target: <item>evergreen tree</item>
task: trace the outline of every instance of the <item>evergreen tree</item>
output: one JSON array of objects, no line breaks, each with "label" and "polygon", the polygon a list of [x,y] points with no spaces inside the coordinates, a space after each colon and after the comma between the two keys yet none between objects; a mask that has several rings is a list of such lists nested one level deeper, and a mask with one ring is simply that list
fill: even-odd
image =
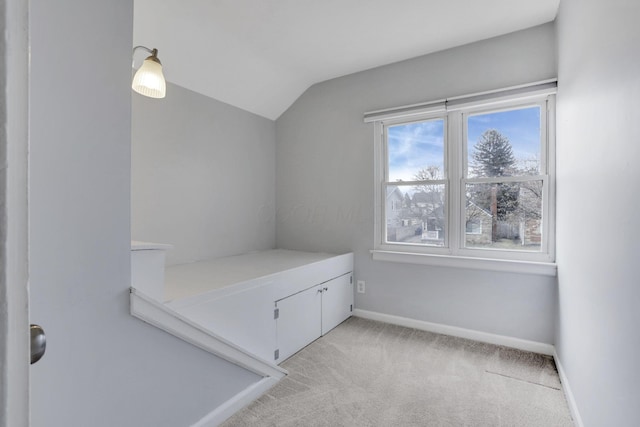
[{"label": "evergreen tree", "polygon": [[[470,164],[471,176],[478,177],[504,177],[513,175],[516,161],[509,139],[493,128],[483,133],[478,141],[474,146]],[[476,184],[470,198],[473,203],[491,213],[493,218],[492,225],[492,240],[497,242],[497,221],[506,220],[510,214],[516,211],[518,207],[519,185],[514,183],[497,183],[493,184]]]},{"label": "evergreen tree", "polygon": [[471,168],[474,175],[478,177],[489,177],[508,176],[512,175],[516,162],[509,139],[494,129],[489,129],[483,133],[474,147],[472,158]]}]

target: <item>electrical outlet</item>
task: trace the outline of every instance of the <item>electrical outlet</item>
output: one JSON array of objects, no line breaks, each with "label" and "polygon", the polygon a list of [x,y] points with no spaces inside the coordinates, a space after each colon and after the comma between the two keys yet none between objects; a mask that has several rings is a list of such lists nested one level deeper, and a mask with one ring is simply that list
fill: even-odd
[{"label": "electrical outlet", "polygon": [[365,281],[360,280],[358,281],[357,282],[357,292],[360,293],[365,293]]}]

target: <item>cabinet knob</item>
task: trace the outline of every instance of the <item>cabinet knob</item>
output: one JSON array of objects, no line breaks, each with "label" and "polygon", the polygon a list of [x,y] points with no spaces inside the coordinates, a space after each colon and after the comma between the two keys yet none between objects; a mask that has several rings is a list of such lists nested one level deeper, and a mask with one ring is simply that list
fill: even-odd
[{"label": "cabinet knob", "polygon": [[323,291],[328,291],[328,289],[329,288],[325,287],[324,286]]}]

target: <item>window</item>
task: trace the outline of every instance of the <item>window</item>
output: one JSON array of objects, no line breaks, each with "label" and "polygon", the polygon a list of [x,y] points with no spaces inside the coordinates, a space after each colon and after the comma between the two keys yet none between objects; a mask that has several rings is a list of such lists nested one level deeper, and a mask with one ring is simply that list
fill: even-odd
[{"label": "window", "polygon": [[374,123],[376,131],[376,245],[373,258],[394,252],[396,261],[411,262],[396,256],[420,255],[419,262],[424,262],[425,256],[438,256],[437,264],[444,257],[475,260],[471,263],[476,269],[479,260],[509,261],[512,269],[518,271],[519,266],[512,262],[549,264],[554,262],[554,102],[556,81],[486,94],[458,98],[410,107],[367,113],[364,121]]},{"label": "window", "polygon": [[[481,212],[478,211],[479,215],[467,215],[466,224],[466,234],[482,235],[482,221]],[[469,209],[469,206],[466,208]]]}]

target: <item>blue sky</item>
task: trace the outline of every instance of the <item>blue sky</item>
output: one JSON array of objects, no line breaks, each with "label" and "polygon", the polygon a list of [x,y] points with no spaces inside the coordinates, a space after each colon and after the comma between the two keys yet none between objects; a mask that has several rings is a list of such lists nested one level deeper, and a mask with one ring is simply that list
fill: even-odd
[{"label": "blue sky", "polygon": [[473,147],[477,142],[485,131],[489,129],[495,129],[508,138],[511,144],[516,159],[521,160],[540,159],[540,108],[536,106],[522,109],[513,110],[470,116],[468,122],[468,140],[467,140],[469,155],[471,155]]},{"label": "blue sky", "polygon": [[[388,130],[389,181],[412,181],[417,171],[428,166],[437,166],[444,171],[444,123],[442,119],[392,126]],[[512,145],[513,151],[516,158],[522,160],[538,159],[540,155],[540,110],[538,106],[528,108],[468,116],[468,141],[469,153],[484,131],[491,129],[495,129],[508,138]]]},{"label": "blue sky", "polygon": [[438,166],[444,171],[444,119],[388,127],[389,182],[398,180],[409,181],[414,179],[415,173],[421,169],[431,165]]}]

